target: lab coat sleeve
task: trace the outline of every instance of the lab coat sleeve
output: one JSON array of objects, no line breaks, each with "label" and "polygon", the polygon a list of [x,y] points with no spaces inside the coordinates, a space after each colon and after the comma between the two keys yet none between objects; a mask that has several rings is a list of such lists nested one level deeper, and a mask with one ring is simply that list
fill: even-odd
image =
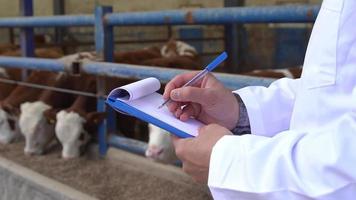
[{"label": "lab coat sleeve", "polygon": [[251,133],[255,135],[259,135],[271,137],[280,132],[289,129],[290,125],[290,121],[293,109],[296,93],[299,87],[300,79],[294,79],[284,78],[276,81],[271,84],[268,88],[261,86],[253,86],[234,91],[234,93],[239,94],[246,107],[249,118],[251,129]]},{"label": "lab coat sleeve", "polygon": [[215,199],[329,199],[351,199],[355,197],[356,193],[356,172],[355,168],[356,158],[355,154],[356,150],[356,112],[351,112],[346,114],[338,121],[330,124],[321,130],[315,130],[308,132],[287,131],[279,134],[272,138],[268,137],[253,135],[235,136],[225,136],[217,142],[213,149],[210,161],[209,176],[208,184]]}]

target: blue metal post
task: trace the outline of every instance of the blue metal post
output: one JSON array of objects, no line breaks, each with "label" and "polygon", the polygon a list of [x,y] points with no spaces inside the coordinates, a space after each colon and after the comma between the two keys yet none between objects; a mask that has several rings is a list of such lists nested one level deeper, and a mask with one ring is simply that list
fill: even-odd
[{"label": "blue metal post", "polygon": [[[231,24],[225,25],[225,48],[229,55],[230,55],[225,67],[228,71],[233,73],[240,72],[241,72],[241,69],[240,69],[243,57],[242,55],[241,38],[241,33],[243,28],[243,24],[232,23]],[[231,7],[244,6],[244,0],[224,0],[224,6],[227,7]]]},{"label": "blue metal post", "polygon": [[[63,0],[53,0],[53,14],[56,15],[64,15],[65,13],[65,1]],[[63,38],[65,34],[66,28],[60,27],[56,27],[55,30],[55,43],[57,44],[61,44],[63,42]]]},{"label": "blue metal post", "polygon": [[[112,13],[112,7],[97,6],[95,10],[95,39],[96,51],[99,57],[108,62],[112,62],[113,58],[113,26],[106,26],[105,15],[108,13]],[[105,156],[108,147],[107,140],[107,132],[109,131],[108,124],[109,124],[108,120],[104,120],[100,125],[98,130],[99,138],[99,152],[101,156]],[[97,81],[97,90],[98,94],[102,96],[105,95],[105,83],[102,77],[98,76]],[[98,98],[97,105],[97,112],[105,112],[106,110],[105,99],[101,98]],[[112,119],[109,123],[112,124]]]},{"label": "blue metal post", "polygon": [[[34,57],[34,53],[33,28],[29,27],[26,27],[21,29],[20,37],[20,41],[21,47],[22,56],[27,57]],[[31,0],[21,0],[20,3],[20,8],[22,16],[33,16],[33,1]],[[24,80],[27,76],[27,70],[22,70],[22,77]]]}]

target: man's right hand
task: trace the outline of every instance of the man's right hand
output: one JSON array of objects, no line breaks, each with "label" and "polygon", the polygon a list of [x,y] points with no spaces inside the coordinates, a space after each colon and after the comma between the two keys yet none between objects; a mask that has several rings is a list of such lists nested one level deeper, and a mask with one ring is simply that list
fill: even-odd
[{"label": "man's right hand", "polygon": [[239,116],[239,106],[237,100],[230,90],[224,87],[212,74],[208,74],[200,81],[195,85],[181,88],[184,84],[194,77],[198,72],[191,72],[179,75],[178,75],[167,84],[163,95],[164,99],[168,99],[170,97],[172,101],[167,105],[170,111],[178,118],[183,121],[185,121],[192,117],[197,119],[206,124],[216,123],[230,130],[236,126]]}]

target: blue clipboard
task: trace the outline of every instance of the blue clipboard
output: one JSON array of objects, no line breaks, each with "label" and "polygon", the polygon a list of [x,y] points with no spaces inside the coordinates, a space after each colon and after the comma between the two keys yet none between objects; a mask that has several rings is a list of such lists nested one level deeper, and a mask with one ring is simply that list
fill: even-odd
[{"label": "blue clipboard", "polygon": [[112,98],[108,97],[106,101],[106,104],[113,108],[115,110],[121,112],[123,112],[127,114],[135,117],[139,119],[157,126],[173,134],[178,137],[183,138],[190,138],[194,137],[194,136],[174,127],[169,124],[162,121],[150,115],[143,112],[138,109],[131,106],[122,101]]}]

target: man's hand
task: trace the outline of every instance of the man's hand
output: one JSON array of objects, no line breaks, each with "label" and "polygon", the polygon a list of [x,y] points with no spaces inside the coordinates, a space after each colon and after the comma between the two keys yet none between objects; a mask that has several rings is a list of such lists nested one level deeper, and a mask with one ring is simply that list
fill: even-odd
[{"label": "man's hand", "polygon": [[203,127],[199,130],[199,134],[196,138],[184,139],[180,139],[174,136],[173,137],[173,142],[177,156],[183,163],[183,171],[190,175],[194,180],[200,183],[207,183],[208,180],[209,170],[210,157],[214,146],[222,136],[232,134],[229,130],[219,125],[215,124],[211,124]]},{"label": "man's hand", "polygon": [[196,72],[191,72],[179,75],[178,75],[167,84],[163,96],[166,100],[170,97],[173,101],[167,105],[170,111],[178,118],[183,121],[185,121],[191,118],[195,118],[206,124],[210,124],[215,123],[225,127],[231,130],[236,126],[239,118],[239,105],[233,93],[215,78],[212,74],[208,74],[200,81],[193,86],[181,88],[188,81],[198,73]]}]

